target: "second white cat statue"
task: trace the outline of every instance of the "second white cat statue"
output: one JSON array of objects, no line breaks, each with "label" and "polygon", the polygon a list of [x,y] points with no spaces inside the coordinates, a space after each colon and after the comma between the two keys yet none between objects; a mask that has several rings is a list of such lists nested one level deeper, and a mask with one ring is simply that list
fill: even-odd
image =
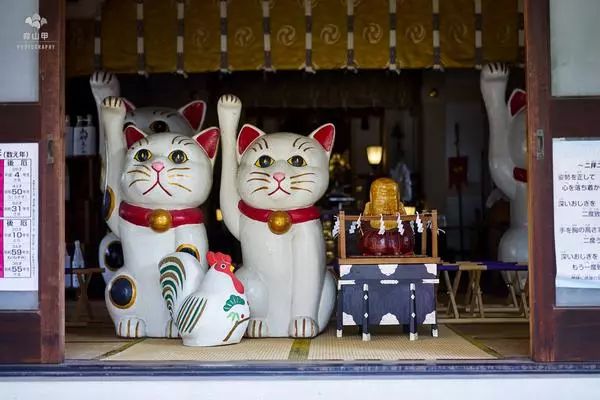
[{"label": "second white cat statue", "polygon": [[218,147],[219,133],[218,128],[209,128],[191,138],[177,133],[158,133],[149,135],[132,125],[122,131],[126,110],[123,101],[116,97],[107,97],[102,103],[101,116],[106,138],[106,176],[109,205],[106,216],[109,227],[122,241],[124,264],[109,281],[105,293],[106,304],[118,336],[127,337],[177,337],[178,333],[161,294],[158,266],[160,260],[167,255],[176,251],[189,253],[197,268],[206,271],[207,237],[202,214],[199,207],[209,195],[212,183],[212,171]]},{"label": "second white cat statue", "polygon": [[327,190],[329,177],[328,163],[336,132],[332,124],[323,125],[307,136],[290,133],[275,133],[267,135],[256,127],[247,124],[243,126],[236,141],[236,133],[242,105],[237,96],[225,95],[219,99],[218,114],[222,135],[223,162],[220,195],[220,203],[225,223],[231,233],[241,241],[243,264],[237,275],[247,290],[251,317],[246,334],[250,337],[314,337],[326,327],[334,307],[335,297],[334,278],[326,271],[325,246],[319,212],[314,205]]}]

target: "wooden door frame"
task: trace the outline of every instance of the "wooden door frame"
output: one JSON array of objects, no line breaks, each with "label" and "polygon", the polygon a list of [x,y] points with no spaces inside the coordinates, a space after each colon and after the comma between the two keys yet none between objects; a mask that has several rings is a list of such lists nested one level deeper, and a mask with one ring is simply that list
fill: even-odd
[{"label": "wooden door frame", "polygon": [[[600,360],[600,348],[597,344],[597,333],[600,328],[600,309],[589,307],[556,307],[555,292],[556,262],[554,248],[552,137],[586,137],[599,135],[592,130],[600,125],[600,98],[555,98],[551,97],[550,54],[550,27],[549,0],[525,0],[525,19],[527,60],[526,71],[527,75],[528,119],[527,125],[529,156],[528,174],[529,182],[529,249],[531,313],[531,340],[532,358],[536,361],[585,361]],[[535,133],[543,129],[544,141],[543,146],[544,158],[538,160],[536,153],[537,139]]]},{"label": "wooden door frame", "polygon": [[34,103],[20,103],[0,104],[0,142],[35,142],[39,143],[39,286],[38,291],[39,309],[31,311],[0,311],[0,363],[56,363],[64,361],[64,186],[64,148],[63,135],[64,113],[64,84],[65,2],[61,0],[39,0],[39,14],[45,17],[48,22],[44,29],[49,35],[49,40],[56,40],[54,50],[39,50],[39,101]]}]

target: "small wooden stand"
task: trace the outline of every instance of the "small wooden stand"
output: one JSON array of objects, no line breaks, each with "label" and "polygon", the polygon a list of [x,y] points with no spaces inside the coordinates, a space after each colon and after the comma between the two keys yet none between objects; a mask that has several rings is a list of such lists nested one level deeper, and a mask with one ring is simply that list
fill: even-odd
[{"label": "small wooden stand", "polygon": [[93,320],[93,314],[87,291],[92,276],[96,273],[101,273],[105,270],[102,268],[77,268],[75,269],[65,269],[65,273],[72,273],[76,274],[79,285],[79,295],[77,301],[74,315],[72,320],[67,323],[68,326],[86,325],[86,322],[81,320],[85,311],[89,320]]},{"label": "small wooden stand", "polygon": [[[381,220],[381,216],[372,216],[346,215],[344,211],[340,211],[339,216],[339,224],[340,228],[338,238],[338,242],[339,264],[436,264],[441,262],[438,256],[438,250],[437,233],[438,229],[437,214],[436,209],[419,215],[424,226],[421,236],[421,241],[420,252],[410,256],[368,256],[356,255],[348,256],[346,248],[346,237],[345,226],[346,222],[352,222],[357,221],[359,217],[366,222]],[[428,226],[431,226],[432,235],[431,236],[431,256],[427,255]],[[401,221],[416,221],[416,215],[405,215],[401,216]],[[383,215],[383,221],[396,221],[398,217],[397,215]]]},{"label": "small wooden stand", "polygon": [[[339,270],[337,309],[337,336],[342,337],[344,325],[357,325],[361,327],[363,341],[370,341],[369,325],[404,325],[408,327],[411,341],[418,339],[417,326],[422,325],[430,326],[432,336],[438,337],[435,285],[439,283],[437,276],[437,264],[439,264],[437,234],[437,212],[433,210],[419,215],[423,224],[419,253],[408,256],[374,256],[348,255],[346,244],[346,223],[357,221],[359,217],[366,222],[379,221],[381,216],[346,215],[342,210],[339,214],[338,258]],[[431,257],[427,253],[428,229],[433,232],[431,236]],[[417,215],[399,216],[403,222],[417,220]],[[397,221],[399,215],[383,215],[383,221]]]}]

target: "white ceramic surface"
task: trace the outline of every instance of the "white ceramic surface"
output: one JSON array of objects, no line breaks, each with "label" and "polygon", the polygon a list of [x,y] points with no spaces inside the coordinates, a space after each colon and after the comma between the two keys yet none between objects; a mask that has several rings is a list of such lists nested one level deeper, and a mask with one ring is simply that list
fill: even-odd
[{"label": "white ceramic surface", "polygon": [[[162,298],[159,281],[158,263],[164,257],[183,245],[194,248],[200,256],[200,264],[206,269],[204,255],[208,249],[206,231],[203,223],[191,223],[169,228],[161,232],[146,226],[134,223],[119,216],[119,206],[122,201],[136,207],[152,210],[184,210],[199,207],[209,195],[212,183],[212,170],[218,145],[218,129],[210,128],[192,137],[169,133],[146,135],[138,128],[128,128],[123,134],[123,123],[126,111],[124,102],[115,96],[104,99],[101,109],[101,118],[106,138],[106,173],[107,191],[113,193],[114,210],[108,215],[107,224],[115,236],[121,239],[125,265],[110,277],[105,294],[107,306],[118,335],[126,337],[177,337],[177,332],[172,327],[169,313]],[[116,280],[127,278],[135,287],[135,294],[131,303],[125,307],[116,305],[111,299],[111,289]],[[172,156],[174,151],[184,151],[188,159],[178,164]],[[145,160],[139,156],[143,150],[149,152],[152,156]],[[129,137],[129,148],[124,138],[125,134]],[[213,140],[207,145],[207,136]],[[134,139],[139,139],[132,144],[132,134]]]},{"label": "white ceramic surface", "polygon": [[[286,133],[266,134],[251,125],[244,125],[236,142],[236,133],[242,106],[241,101],[233,95],[224,95],[218,102],[218,114],[222,135],[223,160],[220,195],[220,203],[225,223],[232,234],[242,242],[243,266],[237,274],[246,288],[252,317],[246,334],[251,337],[313,337],[325,328],[333,310],[335,297],[335,287],[333,278],[326,270],[324,241],[321,222],[317,219],[293,224],[287,233],[274,234],[265,222],[255,220],[241,213],[237,205],[241,199],[251,207],[266,210],[289,210],[310,207],[324,194],[329,180],[328,162],[334,139],[334,127],[330,124],[324,125],[308,136]],[[307,165],[292,165],[294,156],[302,156]],[[259,159],[267,155],[271,160],[261,167]]]},{"label": "white ceramic surface", "polygon": [[[507,104],[505,100],[506,90],[509,74],[508,66],[498,63],[485,65],[481,73],[481,89],[488,116],[490,133],[489,164],[492,177],[495,183],[510,201],[510,227],[503,236],[499,246],[498,257],[501,261],[526,263],[528,259],[527,197],[527,183],[514,178],[514,168],[527,169],[526,107],[524,102],[525,92],[519,89],[513,91]],[[520,276],[522,281],[526,275]]]}]

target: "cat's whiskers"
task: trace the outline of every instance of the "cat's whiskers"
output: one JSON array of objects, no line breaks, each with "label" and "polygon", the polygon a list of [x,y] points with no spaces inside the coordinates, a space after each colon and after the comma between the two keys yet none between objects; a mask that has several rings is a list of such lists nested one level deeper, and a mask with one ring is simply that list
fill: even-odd
[{"label": "cat's whiskers", "polygon": [[290,189],[293,190],[301,190],[306,191],[311,193],[313,192],[309,189],[299,187],[291,186]]},{"label": "cat's whiskers", "polygon": [[186,167],[174,167],[169,169],[165,172],[169,172],[177,170],[189,170],[192,168]]},{"label": "cat's whiskers", "polygon": [[267,186],[264,186],[257,188],[253,191],[250,193],[252,194],[258,191],[263,190],[267,190],[268,188]]},{"label": "cat's whiskers", "polygon": [[135,164],[132,166],[137,167],[141,167],[147,169],[149,172],[150,170],[150,169],[147,165],[141,164]]},{"label": "cat's whiskers", "polygon": [[315,173],[311,172],[308,172],[304,173],[296,175],[290,177],[290,179],[293,179],[308,175],[316,175]]},{"label": "cat's whiskers", "polygon": [[191,175],[183,174],[168,174],[167,176],[168,178],[179,177],[191,177]]},{"label": "cat's whiskers", "polygon": [[269,177],[270,177],[270,174],[263,172],[258,171],[254,171],[249,173],[252,174],[263,175]]},{"label": "cat's whiskers", "polygon": [[136,179],[130,183],[129,186],[130,187],[134,184],[138,182],[141,182],[150,181],[150,179]]},{"label": "cat's whiskers", "polygon": [[136,170],[138,169],[134,170],[131,170],[126,173],[129,174],[138,173],[144,175],[148,177],[150,177],[150,174],[144,171],[140,170]]},{"label": "cat's whiskers", "polygon": [[246,182],[256,181],[260,181],[270,183],[271,181],[265,178],[250,178],[252,179],[248,179]]},{"label": "cat's whiskers", "polygon": [[309,180],[302,180],[298,181],[291,181],[291,183],[292,185],[304,183],[315,183],[315,181]]},{"label": "cat's whiskers", "polygon": [[169,185],[176,186],[188,191],[189,193],[190,191],[191,194],[192,190],[185,186],[179,183],[176,183],[168,182]]}]

